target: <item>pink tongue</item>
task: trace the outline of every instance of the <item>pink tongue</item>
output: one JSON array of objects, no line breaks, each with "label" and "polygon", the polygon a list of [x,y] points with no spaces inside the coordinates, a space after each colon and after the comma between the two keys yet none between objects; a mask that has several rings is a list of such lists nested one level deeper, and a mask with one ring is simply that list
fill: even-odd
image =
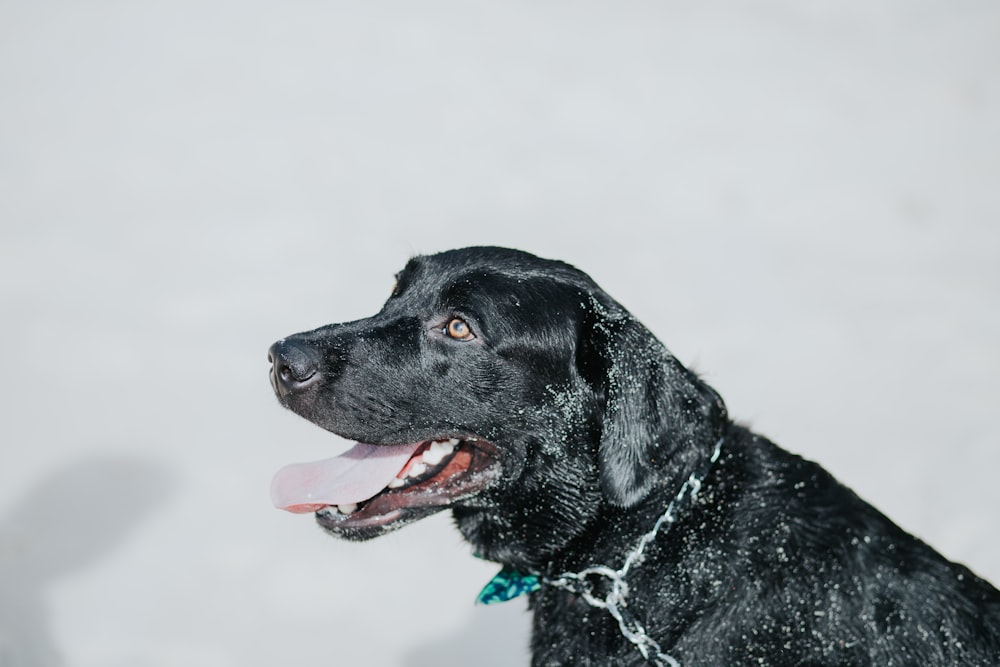
[{"label": "pink tongue", "polygon": [[292,464],[283,468],[274,476],[271,486],[271,497],[275,507],[296,513],[312,512],[329,505],[360,503],[378,494],[402,469],[421,443],[392,446],[380,446],[358,443],[353,448],[338,457],[309,463]]}]

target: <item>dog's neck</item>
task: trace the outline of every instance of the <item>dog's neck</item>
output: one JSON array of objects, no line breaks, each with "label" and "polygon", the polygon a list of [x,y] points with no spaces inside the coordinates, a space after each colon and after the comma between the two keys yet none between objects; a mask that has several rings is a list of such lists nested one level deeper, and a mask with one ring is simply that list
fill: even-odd
[{"label": "dog's neck", "polygon": [[[628,573],[642,563],[647,548],[660,536],[669,532],[674,524],[696,499],[712,467],[720,457],[724,440],[724,435],[718,439],[711,454],[677,486],[677,491],[666,501],[640,503],[644,507],[599,514],[598,520],[573,544],[548,561],[543,569],[508,561],[501,571],[480,594],[479,602],[489,603],[505,601],[545,586],[562,589],[579,596],[593,606],[609,610],[621,623],[622,619],[614,613],[620,604],[624,608]],[[622,521],[620,516],[623,511],[650,517],[648,522]],[[645,534],[634,534],[623,531],[621,527],[628,524],[649,526]],[[632,635],[623,624],[622,630],[626,637]],[[596,580],[604,578],[603,584],[595,588]]]},{"label": "dog's neck", "polygon": [[[628,507],[616,506],[602,494],[596,479],[573,488],[580,490],[577,498],[561,497],[558,503],[540,504],[538,499],[520,489],[500,488],[493,494],[463,502],[452,509],[457,526],[478,557],[502,564],[506,570],[554,576],[565,571],[577,571],[596,564],[602,564],[616,569],[621,566],[627,554],[655,524],[671,502],[685,487],[694,472],[696,477],[712,456],[713,447],[721,436],[730,433],[733,424],[728,423],[709,441],[684,447],[662,464],[657,485],[640,502]],[[685,518],[690,510],[681,508],[680,517]]]},{"label": "dog's neck", "polygon": [[[720,457],[725,437],[721,436],[717,441],[710,455],[691,468],[683,478],[672,485],[672,495],[654,494],[634,508],[616,508],[600,517],[594,531],[583,536],[577,541],[581,548],[571,548],[550,561],[543,575],[557,580],[561,573],[577,571],[597,567],[627,573],[634,563],[641,560],[646,547],[660,536],[664,536],[698,496],[712,467]],[[620,516],[625,513],[642,516],[643,520],[622,521]],[[626,531],[621,528],[626,525],[645,527],[644,533]],[[603,554],[604,560],[595,563],[595,554]],[[584,563],[579,554],[586,554],[583,558],[590,561]]]}]

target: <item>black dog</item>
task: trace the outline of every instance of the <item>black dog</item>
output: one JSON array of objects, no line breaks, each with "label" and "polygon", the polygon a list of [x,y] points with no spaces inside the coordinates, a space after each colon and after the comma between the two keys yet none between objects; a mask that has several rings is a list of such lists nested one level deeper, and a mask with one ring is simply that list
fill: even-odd
[{"label": "black dog", "polygon": [[290,336],[271,347],[271,382],[282,404],[333,433],[363,442],[338,459],[287,468],[276,476],[272,491],[276,504],[291,511],[314,512],[322,528],[345,539],[367,540],[444,509],[451,509],[458,527],[480,556],[504,565],[487,596],[504,599],[524,590],[531,593],[533,665],[937,665],[1000,665],[1000,592],[903,531],[819,467],[730,421],[720,396],[676,360],[653,335],[583,273],[566,264],[500,248],[468,248],[410,260],[383,309],[373,317]]}]

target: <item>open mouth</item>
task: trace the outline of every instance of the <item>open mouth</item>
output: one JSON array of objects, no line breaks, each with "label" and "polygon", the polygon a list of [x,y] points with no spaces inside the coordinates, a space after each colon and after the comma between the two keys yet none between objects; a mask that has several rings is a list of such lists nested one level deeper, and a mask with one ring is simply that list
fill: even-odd
[{"label": "open mouth", "polygon": [[497,477],[499,468],[495,447],[489,442],[472,437],[462,438],[449,437],[401,445],[374,445],[359,443],[343,455],[321,461],[286,466],[275,475],[271,488],[272,499],[276,507],[295,513],[316,512],[318,523],[331,532],[349,535],[352,529],[384,529],[429,515],[460,499],[477,493]]}]

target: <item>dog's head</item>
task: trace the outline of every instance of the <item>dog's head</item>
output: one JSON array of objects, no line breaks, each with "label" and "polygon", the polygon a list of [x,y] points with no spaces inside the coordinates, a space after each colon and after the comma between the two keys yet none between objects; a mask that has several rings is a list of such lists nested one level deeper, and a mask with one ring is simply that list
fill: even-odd
[{"label": "dog's head", "polygon": [[648,331],[585,274],[568,265],[501,248],[469,248],[413,258],[397,276],[397,284],[382,310],[372,317],[289,336],[271,347],[271,382],[280,403],[323,428],[360,443],[337,459],[288,467],[276,476],[271,492],[277,505],[292,511],[314,511],[325,530],[350,539],[367,539],[449,507],[463,533],[484,557],[505,562],[540,563],[587,528],[602,507],[628,508],[694,467],[711,449],[725,421],[725,408],[716,394],[672,357]]}]

